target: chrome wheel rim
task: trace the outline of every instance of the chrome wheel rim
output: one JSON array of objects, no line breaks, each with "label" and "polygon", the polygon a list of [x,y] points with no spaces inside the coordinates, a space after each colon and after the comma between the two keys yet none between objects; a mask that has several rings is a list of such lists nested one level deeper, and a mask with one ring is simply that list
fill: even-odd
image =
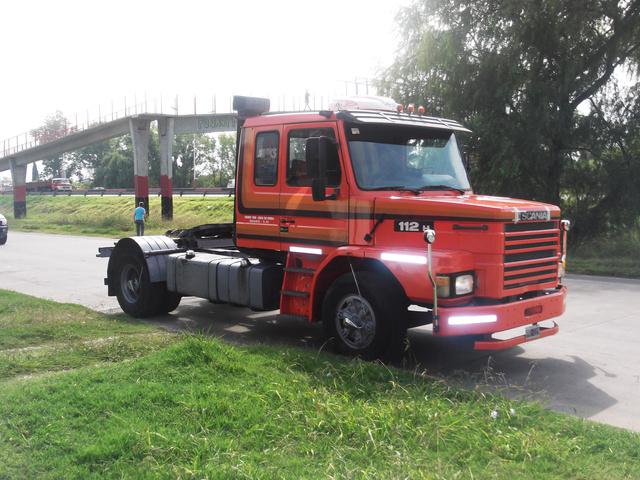
[{"label": "chrome wheel rim", "polygon": [[343,342],[352,349],[359,350],[367,348],[373,341],[376,331],[376,320],[373,308],[369,302],[364,298],[354,294],[350,294],[342,299],[338,304],[335,319],[336,330],[338,335]]},{"label": "chrome wheel rim", "polygon": [[137,302],[140,294],[140,287],[142,279],[142,268],[138,269],[135,265],[127,264],[122,268],[120,279],[121,290],[127,302],[132,304]]}]

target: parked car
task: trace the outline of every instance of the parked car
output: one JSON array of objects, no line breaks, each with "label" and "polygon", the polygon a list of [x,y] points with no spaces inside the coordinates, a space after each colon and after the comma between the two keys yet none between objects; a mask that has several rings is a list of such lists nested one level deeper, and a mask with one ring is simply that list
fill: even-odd
[{"label": "parked car", "polygon": [[1,214],[0,215],[0,245],[4,245],[5,244],[7,240],[8,230],[8,223],[5,217]]}]

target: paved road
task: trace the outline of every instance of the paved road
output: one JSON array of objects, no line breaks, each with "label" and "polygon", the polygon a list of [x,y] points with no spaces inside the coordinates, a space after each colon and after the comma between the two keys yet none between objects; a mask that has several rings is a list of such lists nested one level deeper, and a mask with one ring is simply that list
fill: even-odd
[{"label": "paved road", "polygon": [[[462,382],[467,385],[495,387],[512,397],[539,399],[552,409],[640,431],[640,281],[573,275],[567,281],[570,293],[566,315],[560,319],[561,331],[556,336],[492,355],[473,351],[464,341],[451,341],[434,338],[428,328],[413,329],[409,336],[416,361],[429,372]],[[107,296],[103,281],[107,260],[94,257],[98,246],[110,245],[111,239],[11,232],[8,243],[0,249],[0,287],[65,302],[75,302],[103,311],[119,311],[116,300]],[[321,331],[317,326],[278,318],[272,313],[257,313],[241,308],[214,304],[198,299],[186,299],[174,314],[154,320],[167,328],[200,330],[238,342],[280,342],[322,349]]]}]

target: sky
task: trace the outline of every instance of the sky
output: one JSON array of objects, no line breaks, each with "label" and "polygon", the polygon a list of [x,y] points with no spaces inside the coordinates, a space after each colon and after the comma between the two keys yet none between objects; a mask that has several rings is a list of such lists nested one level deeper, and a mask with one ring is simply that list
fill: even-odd
[{"label": "sky", "polygon": [[321,2],[236,0],[232,2],[184,0],[180,2],[135,0],[85,1],[59,0],[49,1],[9,0],[0,3],[0,53],[0,140],[20,134],[40,125],[46,115],[61,109],[70,120],[96,117],[99,104],[101,115],[122,108],[126,97],[128,105],[146,100],[157,105],[161,96],[165,106],[178,96],[181,113],[193,112],[193,97],[197,96],[197,112],[212,110],[215,93],[217,110],[222,112],[232,94],[302,97],[306,89],[318,98],[354,92],[356,78],[360,80],[359,93],[363,93],[365,78],[370,79],[391,63],[399,40],[395,16],[400,7],[409,4],[409,0],[325,0]]}]

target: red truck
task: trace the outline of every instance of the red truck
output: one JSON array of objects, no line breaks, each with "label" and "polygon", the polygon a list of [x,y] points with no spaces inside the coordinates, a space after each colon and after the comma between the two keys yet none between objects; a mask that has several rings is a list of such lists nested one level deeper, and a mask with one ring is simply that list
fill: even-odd
[{"label": "red truck", "polygon": [[[238,147],[234,223],[204,225],[162,236],[124,238],[100,254],[110,256],[105,283],[126,313],[138,317],[167,313],[177,307],[182,296],[192,296],[264,310],[280,309],[280,314],[323,323],[326,335],[340,352],[370,358],[393,357],[402,350],[408,328],[432,323],[434,336],[475,336],[475,349],[502,349],[557,333],[559,327],[552,319],[564,313],[566,289],[562,284],[569,222],[560,220],[560,208],[545,203],[473,194],[457,140],[469,130],[456,121],[426,116],[423,109],[390,110],[387,102],[361,98],[335,110],[298,113],[269,113],[268,100],[234,96],[234,107],[238,112]],[[493,334],[524,326],[524,332],[507,339],[494,339]]]},{"label": "red truck", "polygon": [[72,186],[70,182],[67,178],[52,178],[52,179],[30,182],[26,182],[26,192],[67,192],[72,191]]}]

